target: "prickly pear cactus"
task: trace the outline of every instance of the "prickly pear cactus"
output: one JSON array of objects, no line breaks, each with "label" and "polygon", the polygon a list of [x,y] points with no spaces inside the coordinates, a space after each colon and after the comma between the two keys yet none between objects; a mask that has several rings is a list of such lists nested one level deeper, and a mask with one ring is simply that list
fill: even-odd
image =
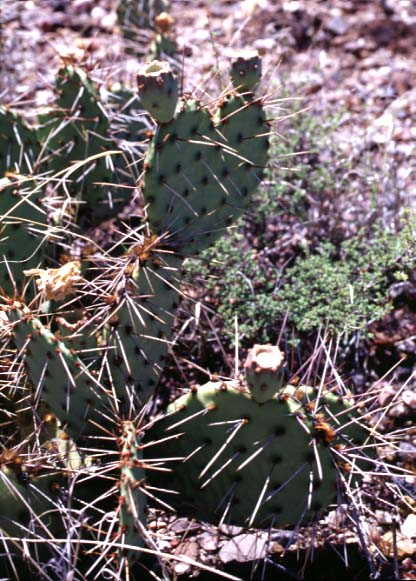
[{"label": "prickly pear cactus", "polygon": [[[282,385],[282,358],[277,349],[256,346],[246,365],[247,381],[210,382],[181,397],[169,406],[166,417],[156,424],[152,436],[157,440],[165,436],[178,434],[177,438],[164,443],[164,455],[173,457],[183,456],[183,462],[176,465],[165,481],[161,480],[158,484],[180,492],[179,496],[170,495],[179,513],[193,516],[205,520],[260,527],[294,525],[311,519],[336,499],[338,484],[335,448],[350,445],[351,434],[359,434],[361,429],[347,425],[348,409],[332,394],[318,395],[318,390]],[[274,391],[271,377],[275,373]]]},{"label": "prickly pear cactus", "polygon": [[256,99],[253,93],[241,94],[235,91],[221,99],[213,112],[196,101],[185,99],[178,100],[177,81],[167,65],[156,61],[144,68],[138,76],[138,82],[143,104],[159,123],[145,161],[145,173],[143,183],[143,194],[148,206],[148,217],[153,232],[163,237],[163,242],[185,256],[190,256],[211,245],[246,208],[253,192],[261,181],[268,156],[270,130],[261,99]]},{"label": "prickly pear cactus", "polygon": [[[128,567],[145,543],[145,495],[152,496],[144,481],[144,467],[151,465],[151,460],[142,461],[141,422],[154,392],[170,345],[175,311],[181,295],[183,260],[216,240],[249,203],[250,196],[258,184],[267,158],[268,128],[261,99],[235,88],[212,109],[179,95],[178,83],[169,65],[157,62],[146,66],[139,77],[140,102],[154,118],[146,122],[154,129],[143,176],[138,185],[144,195],[143,220],[138,228],[112,221],[111,241],[96,242],[94,225],[115,215],[132,194],[130,185],[124,181],[120,199],[114,196],[113,184],[122,174],[105,165],[107,150],[114,147],[107,118],[100,105],[94,88],[83,71],[69,65],[60,71],[58,85],[59,105],[43,116],[36,137],[42,144],[46,188],[41,183],[16,191],[24,181],[8,178],[5,189],[0,191],[3,255],[7,264],[18,258],[11,274],[20,288],[0,283],[0,344],[5,381],[0,394],[8,400],[3,413],[8,432],[1,435],[0,444],[10,446],[9,438],[33,463],[42,457],[48,470],[33,475],[33,479],[55,470],[66,477],[62,491],[69,496],[64,510],[61,500],[59,506],[62,527],[71,526],[74,518],[81,544],[87,534],[99,548],[111,538],[117,545],[117,567]],[[64,436],[62,443],[46,440],[44,424],[52,421]],[[64,557],[61,549],[45,531],[49,549]],[[30,516],[36,520],[44,505],[34,504]],[[0,488],[0,511],[9,498]],[[19,292],[25,280],[35,292]],[[0,475],[16,478],[5,464]],[[13,521],[17,522],[19,506],[12,506]],[[29,413],[30,422],[18,420]],[[106,563],[113,568],[109,551]],[[9,150],[17,155],[14,142]],[[110,510],[112,521],[104,517]]]}]

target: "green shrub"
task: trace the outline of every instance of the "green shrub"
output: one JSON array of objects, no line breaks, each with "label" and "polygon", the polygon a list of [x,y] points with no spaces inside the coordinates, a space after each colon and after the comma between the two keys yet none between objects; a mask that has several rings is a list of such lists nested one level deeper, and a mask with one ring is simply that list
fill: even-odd
[{"label": "green shrub", "polygon": [[[279,331],[282,320],[288,313],[288,321],[294,325],[298,331],[310,331],[323,326],[334,332],[351,332],[358,329],[363,330],[373,321],[378,319],[392,307],[388,297],[388,287],[393,281],[406,279],[416,264],[414,223],[407,222],[399,233],[389,233],[375,227],[371,233],[362,234],[343,242],[339,247],[329,243],[323,243],[312,253],[298,256],[292,265],[283,271],[264,266],[258,261],[255,251],[243,249],[243,236],[235,232],[204,253],[203,275],[207,290],[217,299],[217,311],[223,320],[226,334],[233,335],[235,315],[238,319],[240,334],[243,342],[274,340]],[[195,276],[197,268],[196,264],[190,263],[191,275]]]},{"label": "green shrub", "polygon": [[358,236],[343,242],[338,249],[332,244],[322,244],[315,253],[298,259],[285,273],[285,282],[276,295],[283,311],[288,311],[291,320],[299,331],[308,331],[323,325],[336,332],[364,329],[373,321],[378,319],[390,310],[391,306],[388,295],[388,287],[395,280],[407,278],[409,271],[416,265],[414,232],[411,224],[407,223],[398,234],[383,231],[379,228],[375,228],[370,237]]}]

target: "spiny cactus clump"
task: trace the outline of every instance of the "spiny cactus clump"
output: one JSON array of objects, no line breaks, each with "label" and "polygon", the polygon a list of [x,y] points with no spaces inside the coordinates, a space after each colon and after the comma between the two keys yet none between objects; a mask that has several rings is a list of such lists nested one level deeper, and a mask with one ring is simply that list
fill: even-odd
[{"label": "spiny cactus clump", "polygon": [[[70,67],[59,72],[59,106],[41,118],[43,127],[34,134],[44,153],[47,175],[23,195],[7,188],[1,191],[3,262],[6,267],[18,240],[19,269],[8,269],[8,284],[1,284],[0,305],[1,328],[0,345],[5,380],[1,385],[1,397],[8,403],[1,412],[7,429],[2,437],[4,448],[17,455],[27,477],[29,490],[38,483],[46,500],[53,499],[41,482],[47,482],[52,474],[63,481],[52,509],[59,517],[59,539],[75,528],[79,544],[87,538],[97,548],[110,539],[129,550],[105,554],[105,562],[115,570],[127,566],[146,543],[145,477],[140,430],[144,407],[154,393],[168,349],[176,304],[180,301],[183,260],[214,242],[247,207],[267,161],[269,127],[261,99],[236,87],[210,108],[178,94],[177,82],[168,65],[158,62],[145,65],[139,76],[140,101],[153,117],[154,132],[145,157],[143,177],[137,184],[143,195],[145,214],[141,224],[134,229],[121,223],[113,228],[109,241],[95,238],[91,226],[114,217],[130,197],[130,187],[123,188],[120,198],[113,196],[116,171],[102,164],[114,142],[107,138],[109,128],[94,90],[85,73]],[[33,501],[23,523],[25,534],[38,541],[36,523],[44,505]],[[65,548],[54,542],[54,529],[44,534],[46,553],[65,560]],[[97,564],[84,554],[73,571],[88,576]],[[10,490],[17,476],[0,457],[0,475]],[[18,506],[4,527],[0,524],[6,544],[8,525],[19,524]],[[58,431],[69,444],[70,454],[65,454],[57,440]],[[1,492],[0,511],[11,496]],[[34,565],[37,543],[28,547]],[[38,471],[28,469],[43,458]],[[15,227],[26,236],[12,237]],[[10,150],[16,157],[22,150],[13,146]],[[47,428],[53,421],[56,434]]]},{"label": "spiny cactus clump", "polygon": [[[340,473],[353,467],[339,459],[348,455],[347,450],[361,444],[366,435],[351,411],[347,399],[306,386],[297,388],[283,382],[283,357],[278,348],[269,346],[255,346],[251,351],[246,362],[246,379],[238,381],[210,382],[177,399],[169,406],[167,415],[154,425],[152,436],[158,439],[168,435],[178,437],[164,444],[164,454],[183,457],[183,461],[164,479],[159,475],[158,484],[162,486],[169,481],[170,489],[181,491],[180,496],[169,496],[179,513],[205,520],[225,522],[229,524],[269,527],[295,526],[308,521],[336,500],[342,489]],[[349,472],[345,472],[345,478],[350,478]]]}]

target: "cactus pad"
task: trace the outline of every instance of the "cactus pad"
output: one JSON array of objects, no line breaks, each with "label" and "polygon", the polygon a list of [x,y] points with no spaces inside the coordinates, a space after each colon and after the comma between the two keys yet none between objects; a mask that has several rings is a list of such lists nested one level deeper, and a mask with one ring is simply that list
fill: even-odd
[{"label": "cactus pad", "polygon": [[19,304],[17,303],[9,308],[8,316],[10,321],[14,323],[14,333],[17,346],[22,350],[29,373],[30,379],[36,395],[40,396],[71,436],[76,439],[86,431],[88,418],[96,417],[95,412],[102,407],[106,399],[104,390],[95,377],[93,372],[88,370],[78,357],[71,352],[66,345]]},{"label": "cactus pad", "polygon": [[[117,214],[130,198],[130,191],[125,188],[117,188],[119,156],[98,156],[108,151],[118,150],[115,144],[109,137],[109,120],[102,106],[99,102],[96,89],[82,69],[67,66],[58,71],[58,79],[56,88],[58,95],[57,107],[41,116],[42,125],[38,130],[39,139],[44,142],[47,155],[46,168],[52,172],[61,172],[58,177],[64,177],[61,170],[66,166],[70,168],[71,163],[82,162],[77,169],[69,173],[62,191],[68,192],[77,203],[77,210],[82,223],[95,224]],[[112,186],[102,186],[103,182]]]},{"label": "cactus pad", "polygon": [[145,243],[131,249],[131,257],[138,251],[137,259],[130,276],[127,280],[125,292],[118,298],[122,306],[117,312],[117,320],[113,325],[108,343],[114,348],[110,356],[112,380],[120,400],[128,401],[130,393],[142,403],[146,402],[155,390],[167,351],[178,298],[180,281],[178,272],[183,260],[168,252],[158,251],[149,251],[149,256],[145,257]]},{"label": "cactus pad", "polygon": [[143,532],[145,525],[145,516],[146,498],[140,487],[144,484],[145,474],[141,460],[142,456],[139,441],[139,436],[133,422],[125,420],[122,424],[122,434],[120,438],[121,454],[120,469],[121,473],[120,478],[120,495],[119,500],[120,506],[119,513],[120,531],[124,544],[139,547],[143,546]]},{"label": "cactus pad", "polygon": [[336,428],[324,430],[332,420],[324,421],[323,407],[336,405],[336,397],[331,395],[321,399],[320,414],[312,414],[310,401],[314,393],[311,388],[301,391],[289,386],[280,391],[279,395],[261,404],[252,399],[237,382],[209,383],[178,399],[168,409],[169,414],[155,426],[153,436],[157,439],[167,435],[185,434],[173,442],[164,442],[164,455],[169,456],[184,456],[183,464],[176,466],[164,485],[181,492],[177,507],[179,512],[205,520],[223,520],[231,524],[265,526],[295,525],[311,518],[335,499],[337,491],[337,474],[330,446],[343,441]]},{"label": "cactus pad", "polygon": [[39,192],[34,187],[33,180],[17,175],[10,178],[6,177],[0,180],[0,288],[4,294],[11,295],[20,294],[26,281],[23,271],[38,266],[44,254],[44,236],[46,232],[46,216],[40,205]]},{"label": "cactus pad", "polygon": [[157,234],[166,236],[166,242],[187,257],[211,245],[243,211],[249,203],[251,194],[260,183],[268,154],[268,134],[269,130],[261,100],[246,101],[236,93],[225,98],[215,117],[198,102],[183,100],[173,120],[158,127],[146,158],[143,191],[148,207],[148,216],[153,231]]},{"label": "cactus pad", "polygon": [[40,147],[36,137],[36,133],[14,112],[0,105],[0,179],[6,174],[6,172],[26,174],[30,174],[34,173],[35,165],[37,161],[37,157],[40,151]]}]

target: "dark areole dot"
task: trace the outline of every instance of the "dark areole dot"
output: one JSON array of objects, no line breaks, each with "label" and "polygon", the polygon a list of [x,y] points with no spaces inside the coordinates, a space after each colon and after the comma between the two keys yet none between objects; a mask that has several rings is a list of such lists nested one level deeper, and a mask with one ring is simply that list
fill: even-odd
[{"label": "dark areole dot", "polygon": [[234,451],[239,453],[243,454],[247,452],[247,447],[243,445],[239,445],[234,448]]},{"label": "dark areole dot", "polygon": [[305,452],[304,457],[305,461],[309,462],[310,463],[314,463],[316,459],[313,450],[309,450]]},{"label": "dark areole dot", "polygon": [[112,359],[113,365],[117,367],[120,367],[122,363],[122,358],[119,356],[114,356]]}]

